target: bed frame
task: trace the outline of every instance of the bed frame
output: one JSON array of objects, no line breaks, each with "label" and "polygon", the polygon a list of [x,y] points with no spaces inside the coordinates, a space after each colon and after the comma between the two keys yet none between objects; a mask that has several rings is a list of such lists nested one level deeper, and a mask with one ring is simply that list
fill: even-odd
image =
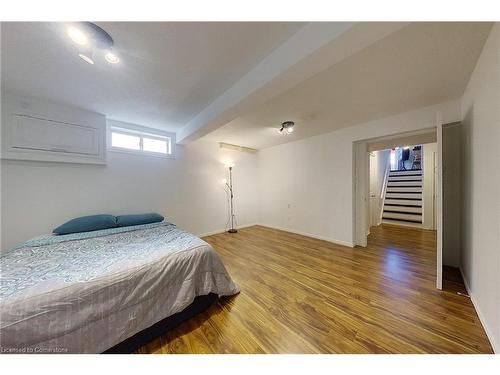
[{"label": "bed frame", "polygon": [[170,331],[178,326],[182,323],[209,308],[217,299],[217,295],[212,293],[211,294],[196,297],[192,303],[182,311],[164,319],[129,338],[105,351],[104,354],[128,354],[133,352],[167,332]]}]

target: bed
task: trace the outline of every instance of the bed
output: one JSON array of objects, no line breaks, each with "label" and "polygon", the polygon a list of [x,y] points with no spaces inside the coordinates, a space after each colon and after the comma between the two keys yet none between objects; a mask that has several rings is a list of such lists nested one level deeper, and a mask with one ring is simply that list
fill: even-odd
[{"label": "bed", "polygon": [[9,251],[0,257],[0,345],[2,353],[101,353],[159,324],[167,317],[177,316],[203,296],[230,296],[239,292],[218,255],[208,243],[168,222],[116,228],[57,236],[49,235],[30,240],[19,247]]}]

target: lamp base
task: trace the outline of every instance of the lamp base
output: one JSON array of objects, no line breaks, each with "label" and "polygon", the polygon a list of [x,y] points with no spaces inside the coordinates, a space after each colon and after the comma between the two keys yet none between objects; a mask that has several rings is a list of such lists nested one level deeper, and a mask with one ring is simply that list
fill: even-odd
[{"label": "lamp base", "polygon": [[228,233],[237,233],[238,232],[237,229],[230,229],[229,228]]}]

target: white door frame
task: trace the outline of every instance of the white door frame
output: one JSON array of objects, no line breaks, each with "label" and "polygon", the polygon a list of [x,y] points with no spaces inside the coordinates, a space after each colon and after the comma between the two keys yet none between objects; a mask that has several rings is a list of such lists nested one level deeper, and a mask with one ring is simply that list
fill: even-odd
[{"label": "white door frame", "polygon": [[443,202],[442,198],[443,186],[442,142],[443,132],[442,116],[438,112],[436,120],[437,142],[437,167],[436,212],[436,223],[435,223],[437,232],[436,267],[436,288],[440,290],[442,289],[442,275],[443,265],[442,261],[443,255]]}]

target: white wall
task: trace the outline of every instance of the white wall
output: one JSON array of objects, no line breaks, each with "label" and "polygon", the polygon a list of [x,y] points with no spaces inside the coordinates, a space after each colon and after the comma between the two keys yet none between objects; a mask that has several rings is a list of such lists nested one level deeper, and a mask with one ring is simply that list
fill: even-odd
[{"label": "white wall", "polygon": [[222,149],[214,142],[199,140],[187,146],[178,146],[176,159],[168,159],[109,152],[107,165],[97,165],[1,160],[1,213],[2,251],[6,250],[17,244],[34,236],[50,232],[53,228],[74,217],[99,213],[122,214],[148,212],[160,212],[166,219],[191,232],[199,235],[209,232],[224,230],[228,216],[227,211],[227,198],[221,179],[226,177],[226,170],[222,162],[228,158],[236,163],[234,170],[235,206],[238,225],[252,224],[257,221],[257,155]]},{"label": "white wall", "polygon": [[444,122],[451,122],[460,120],[460,101],[454,101],[370,122],[309,138],[261,150],[259,154],[260,208],[259,220],[262,224],[310,235],[352,246],[354,242],[353,223],[353,142],[361,140],[416,130],[435,127],[437,113],[441,112]]},{"label": "white wall", "polygon": [[382,204],[383,202],[381,195],[384,188],[384,180],[387,168],[390,168],[389,164],[390,150],[383,150],[379,151],[370,152],[370,194],[371,226],[378,225],[380,224],[381,213],[383,208]]},{"label": "white wall", "polygon": [[472,298],[485,329],[496,352],[500,354],[500,168],[500,151],[500,24],[496,23],[493,28],[480,56],[462,99],[462,163],[463,167],[462,186],[463,199],[462,214],[462,269]]}]

